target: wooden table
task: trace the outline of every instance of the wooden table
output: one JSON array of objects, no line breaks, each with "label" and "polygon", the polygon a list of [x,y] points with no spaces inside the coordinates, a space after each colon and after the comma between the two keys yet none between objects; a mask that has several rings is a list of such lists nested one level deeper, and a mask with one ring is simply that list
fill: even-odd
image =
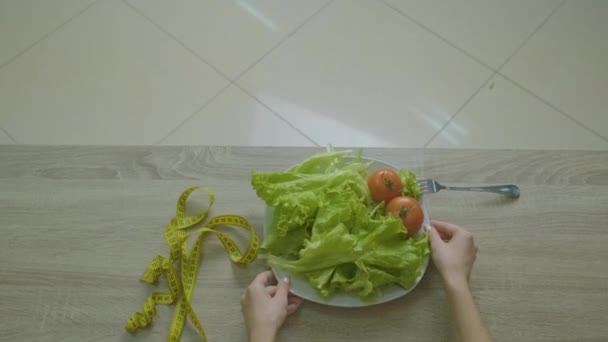
[{"label": "wooden table", "polygon": [[[159,147],[50,147],[0,146],[0,341],[165,341],[174,307],[160,307],[155,324],[133,337],[124,330],[125,321],[156,288],[137,280],[152,257],[168,252],[161,232],[172,215],[177,197],[187,187],[200,184],[213,188],[218,199],[211,214],[234,213],[247,217],[261,235],[264,205],[255,195],[248,181],[251,170],[276,171],[285,169],[321,149],[305,148]],[[462,184],[516,183],[522,188],[522,197],[514,202],[492,194],[443,192],[428,197],[432,217],[457,223],[473,231],[480,248],[472,282],[474,294],[493,335],[500,341],[608,341],[608,152],[366,149],[364,154],[403,167],[411,168],[423,177],[433,177],[445,183]],[[453,339],[440,279],[432,266],[413,293],[390,303],[367,308],[345,309],[305,303],[298,314],[288,320],[280,335],[279,341],[437,341]],[[204,244],[203,260],[193,302],[211,341],[245,341],[239,302],[241,291],[265,265],[259,260],[245,270],[231,265],[218,240],[210,236]],[[191,203],[194,209],[201,209],[207,201],[201,192]],[[196,340],[196,332],[188,323],[183,341]]]}]

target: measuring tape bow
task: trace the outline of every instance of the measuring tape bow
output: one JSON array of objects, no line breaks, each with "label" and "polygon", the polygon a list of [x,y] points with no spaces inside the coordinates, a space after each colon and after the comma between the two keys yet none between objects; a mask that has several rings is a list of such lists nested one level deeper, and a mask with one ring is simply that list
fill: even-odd
[{"label": "measuring tape bow", "polygon": [[[197,278],[201,255],[200,254],[203,237],[208,233],[213,233],[218,237],[233,263],[240,265],[246,265],[255,260],[259,247],[259,239],[251,225],[245,218],[235,215],[223,215],[212,218],[203,227],[189,233],[184,231],[202,222],[207,217],[214,200],[214,195],[211,190],[205,189],[209,198],[209,205],[207,209],[195,215],[186,216],[186,202],[191,193],[200,187],[191,187],[183,192],[178,201],[175,216],[170,222],[163,233],[169,247],[169,257],[157,256],[150,262],[140,279],[151,284],[156,283],[161,276],[166,276],[169,289],[168,293],[154,292],[144,302],[142,311],[134,313],[127,321],[126,328],[130,333],[134,333],[139,329],[149,325],[156,314],[156,308],[158,304],[167,305],[177,303],[167,340],[173,342],[180,341],[187,318],[191,321],[204,341],[208,341],[204,329],[191,305],[191,301]],[[250,238],[246,251],[242,253],[236,243],[226,234],[215,229],[221,226],[233,226],[249,230]],[[198,234],[190,252],[188,252],[187,241],[189,237]],[[176,271],[175,266],[179,269],[179,276]]]}]

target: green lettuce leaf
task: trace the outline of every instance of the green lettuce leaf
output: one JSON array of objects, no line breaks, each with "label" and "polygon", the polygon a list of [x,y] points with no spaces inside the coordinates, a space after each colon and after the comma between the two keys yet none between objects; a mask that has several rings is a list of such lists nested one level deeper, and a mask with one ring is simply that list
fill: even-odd
[{"label": "green lettuce leaf", "polygon": [[267,251],[276,255],[280,255],[290,257],[297,257],[298,253],[304,246],[304,241],[310,237],[308,230],[305,225],[304,227],[299,227],[290,231],[286,234],[282,235],[275,229],[270,229],[268,233],[265,235],[262,247]]},{"label": "green lettuce leaf", "polygon": [[381,220],[368,220],[368,227],[355,234],[350,233],[344,224],[340,223],[333,229],[325,233],[322,238],[306,240],[303,248],[300,252],[297,259],[290,259],[273,255],[267,256],[268,263],[272,266],[281,268],[288,271],[305,275],[313,287],[317,289],[321,295],[327,297],[340,290],[357,292],[362,299],[370,299],[377,295],[381,286],[391,283],[396,283],[407,289],[413,286],[421,271],[423,260],[430,252],[426,233],[417,239],[405,237],[404,229],[400,221],[387,216]]},{"label": "green lettuce leaf", "polygon": [[309,158],[297,165],[288,170],[289,173],[298,174],[324,174],[333,172],[336,168],[336,164],[340,162],[344,156],[348,155],[351,151],[345,150],[347,151],[340,151],[317,154]]},{"label": "green lettuce leaf", "polygon": [[417,181],[416,175],[412,172],[408,170],[399,170],[398,174],[402,182],[403,188],[402,194],[406,196],[412,197],[418,200],[422,197],[422,191],[420,186]]},{"label": "green lettuce leaf", "polygon": [[[420,273],[424,258],[430,253],[426,232],[417,238],[407,238],[402,222],[391,215],[383,215],[382,207],[371,203],[366,180],[370,164],[361,162],[361,158],[345,160],[346,152],[331,152],[314,156],[282,173],[252,173],[252,184],[258,196],[274,209],[273,219],[262,244],[268,264],[306,277],[311,285],[323,296],[327,297],[338,291],[353,291],[363,299],[370,299],[379,294],[381,287],[387,284],[398,284],[406,288],[412,287]],[[407,186],[408,196],[416,195],[419,191],[414,174],[403,171],[399,173]]]}]

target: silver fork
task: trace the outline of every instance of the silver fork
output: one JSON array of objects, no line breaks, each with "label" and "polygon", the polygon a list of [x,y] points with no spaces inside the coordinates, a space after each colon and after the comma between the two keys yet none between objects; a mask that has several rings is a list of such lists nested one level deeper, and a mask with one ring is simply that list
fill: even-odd
[{"label": "silver fork", "polygon": [[518,198],[520,195],[520,190],[518,186],[510,184],[508,185],[481,186],[471,187],[462,187],[444,186],[440,184],[434,179],[424,179],[418,180],[418,184],[419,184],[423,193],[435,193],[443,189],[447,190],[468,191],[490,192],[493,193],[502,194],[512,198]]}]

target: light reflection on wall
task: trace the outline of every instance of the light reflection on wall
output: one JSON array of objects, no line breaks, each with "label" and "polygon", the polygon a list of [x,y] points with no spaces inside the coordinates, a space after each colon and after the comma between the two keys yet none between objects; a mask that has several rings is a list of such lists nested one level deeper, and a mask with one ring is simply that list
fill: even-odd
[{"label": "light reflection on wall", "polygon": [[240,7],[249,14],[255,18],[266,27],[274,31],[278,29],[278,27],[273,20],[264,15],[264,14],[254,7],[254,5],[245,0],[241,0],[236,3]]}]

